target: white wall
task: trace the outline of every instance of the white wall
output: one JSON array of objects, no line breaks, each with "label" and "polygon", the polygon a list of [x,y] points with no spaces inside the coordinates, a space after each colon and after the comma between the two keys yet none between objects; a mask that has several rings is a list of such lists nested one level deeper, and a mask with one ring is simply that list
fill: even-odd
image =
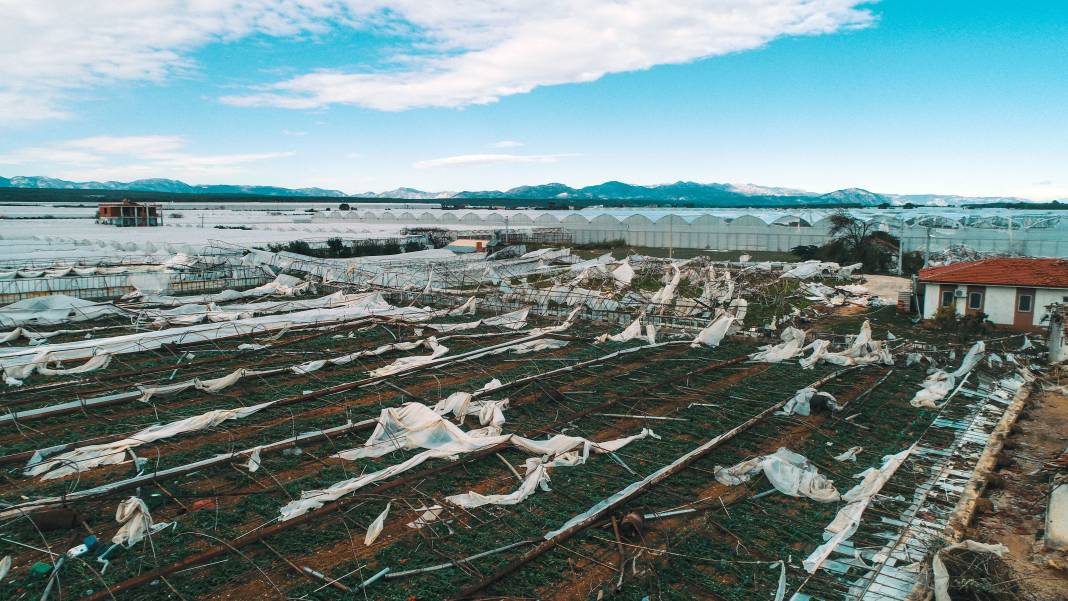
[{"label": "white wall", "polygon": [[[1016,306],[1016,288],[1003,286],[985,286],[984,311],[992,323],[1013,326]],[[1048,289],[1038,288],[1034,299],[1033,326],[1042,327],[1048,325],[1042,321],[1047,315],[1046,307],[1053,303],[1062,303],[1068,296],[1068,289]],[[941,285],[936,283],[927,283],[924,298],[924,319],[932,319],[937,311],[940,298]],[[956,312],[960,315],[965,313],[967,300],[967,285],[957,285],[955,289],[964,291],[965,298],[955,298]]]},{"label": "white wall", "polygon": [[1001,325],[1010,325],[1014,324],[1016,293],[1016,287],[985,286],[984,312],[993,323]]},{"label": "white wall", "polygon": [[1068,297],[1068,290],[1064,289],[1039,289],[1036,291],[1035,312],[1035,320],[1034,325],[1044,327],[1048,324],[1048,320],[1044,322],[1040,321],[1048,315],[1047,306],[1053,303],[1065,303],[1064,299]]}]

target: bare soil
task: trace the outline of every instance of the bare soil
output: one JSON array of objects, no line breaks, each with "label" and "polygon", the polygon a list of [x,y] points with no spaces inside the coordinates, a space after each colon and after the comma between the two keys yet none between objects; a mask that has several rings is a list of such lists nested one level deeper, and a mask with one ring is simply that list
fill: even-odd
[{"label": "bare soil", "polygon": [[1004,558],[1015,574],[1022,588],[1036,600],[1048,601],[1068,599],[1068,553],[1046,549],[1042,539],[1046,509],[1052,484],[1059,477],[1063,480],[1067,470],[1061,469],[1059,474],[1044,464],[1064,454],[1068,441],[1068,395],[1058,391],[1036,392],[1031,397],[1006,443],[998,463],[1000,467],[987,489],[989,503],[980,503],[969,537],[984,542],[1005,544],[1010,550]]}]

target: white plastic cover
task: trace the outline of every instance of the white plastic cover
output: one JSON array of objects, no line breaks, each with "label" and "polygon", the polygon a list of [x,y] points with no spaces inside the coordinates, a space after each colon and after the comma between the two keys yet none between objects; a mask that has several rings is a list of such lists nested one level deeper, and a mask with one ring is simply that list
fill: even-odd
[{"label": "white plastic cover", "polygon": [[868,469],[858,475],[863,480],[841,496],[848,504],[837,512],[835,519],[825,528],[825,542],[814,550],[803,562],[805,569],[811,574],[815,573],[834,549],[852,536],[859,525],[863,513],[872,499],[896,471],[912,451],[911,447],[896,454],[884,456],[881,467]]},{"label": "white plastic cover", "polygon": [[943,370],[936,370],[929,374],[921,386],[921,390],[917,391],[910,403],[913,407],[922,408],[937,408],[937,402],[946,397],[956,385],[958,379],[968,374],[982,359],[985,349],[984,341],[977,341],[969,350],[958,369],[951,373]]},{"label": "white plastic cover", "polygon": [[138,446],[185,433],[215,426],[227,420],[244,418],[270,406],[274,401],[251,406],[225,410],[215,410],[166,424],[157,424],[144,429],[127,438],[108,443],[83,446],[67,452],[52,456],[40,462],[29,464],[24,471],[25,476],[41,476],[43,480],[59,478],[72,474],[86,471],[99,466],[123,463],[128,451]]},{"label": "white plastic cover", "polygon": [[391,506],[391,502],[388,502],[385,508],[369,526],[365,535],[364,542],[365,546],[370,546],[378,537],[384,529],[384,522],[388,515]]},{"label": "white plastic cover", "polygon": [[702,345],[710,347],[718,347],[727,331],[734,322],[735,318],[728,314],[721,315],[707,327],[700,332],[691,344],[692,348]]},{"label": "white plastic cover", "polygon": [[96,319],[108,315],[120,315],[128,313],[109,303],[99,303],[59,294],[27,299],[0,307],[0,326],[11,327],[26,325],[52,325]]},{"label": "white plastic cover", "polygon": [[363,446],[334,455],[345,460],[380,457],[396,450],[421,448],[423,451],[402,462],[377,471],[339,482],[327,488],[302,492],[301,498],[291,502],[281,509],[280,520],[284,521],[303,514],[366,486],[412,469],[429,459],[452,457],[506,443],[534,455],[556,456],[580,448],[585,457],[590,451],[610,452],[632,441],[651,436],[651,431],[643,430],[637,435],[617,440],[597,443],[578,437],[557,435],[545,440],[534,440],[512,435],[493,435],[491,428],[466,432],[445,419],[432,409],[418,403],[407,403],[398,408],[387,408],[382,411],[376,428]]},{"label": "white plastic cover", "polygon": [[633,267],[630,264],[629,257],[622,261],[620,265],[611,272],[611,277],[617,282],[624,284],[630,284],[635,274]]},{"label": "white plastic cover", "polygon": [[934,601],[952,601],[948,590],[949,584],[949,574],[941,558],[942,554],[953,550],[960,549],[980,553],[991,553],[1001,558],[1009,549],[1001,543],[991,545],[977,542],[973,540],[966,540],[944,547],[934,554],[932,561],[932,567],[934,575]]},{"label": "white plastic cover", "polygon": [[148,508],[144,501],[138,497],[129,497],[120,503],[116,511],[116,521],[120,522],[122,525],[113,537],[111,542],[129,548],[141,541],[150,531],[153,526],[153,521]]},{"label": "white plastic cover", "polygon": [[762,346],[760,351],[751,355],[750,360],[770,363],[776,363],[793,358],[800,354],[803,346],[806,335],[804,331],[794,327],[786,327],[781,334],[782,343],[776,345]]},{"label": "white plastic cover", "polygon": [[839,495],[831,480],[820,474],[816,467],[811,465],[805,457],[787,449],[781,447],[774,454],[749,459],[727,468],[715,465],[714,476],[717,481],[725,485],[734,486],[748,481],[757,473],[763,471],[772,485],[781,492],[794,497],[803,496],[822,502],[833,502],[839,500]]}]

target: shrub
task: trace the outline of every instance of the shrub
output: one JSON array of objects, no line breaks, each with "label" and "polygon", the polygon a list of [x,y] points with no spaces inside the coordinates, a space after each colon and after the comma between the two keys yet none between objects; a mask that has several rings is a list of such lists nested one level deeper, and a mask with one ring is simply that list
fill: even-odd
[{"label": "shrub", "polygon": [[948,305],[939,308],[934,315],[933,321],[936,327],[941,331],[952,336],[958,342],[965,342],[977,336],[985,335],[991,329],[987,314],[983,313],[970,313],[962,316],[958,315],[953,305]]}]

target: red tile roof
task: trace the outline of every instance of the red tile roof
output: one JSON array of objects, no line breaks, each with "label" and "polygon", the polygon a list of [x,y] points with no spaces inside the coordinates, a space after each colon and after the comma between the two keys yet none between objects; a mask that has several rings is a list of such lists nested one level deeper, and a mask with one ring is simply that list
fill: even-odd
[{"label": "red tile roof", "polygon": [[1043,288],[1068,288],[1068,260],[1060,259],[1018,258],[992,258],[976,261],[955,263],[943,266],[922,269],[919,274],[919,279],[924,282],[1011,286]]}]

